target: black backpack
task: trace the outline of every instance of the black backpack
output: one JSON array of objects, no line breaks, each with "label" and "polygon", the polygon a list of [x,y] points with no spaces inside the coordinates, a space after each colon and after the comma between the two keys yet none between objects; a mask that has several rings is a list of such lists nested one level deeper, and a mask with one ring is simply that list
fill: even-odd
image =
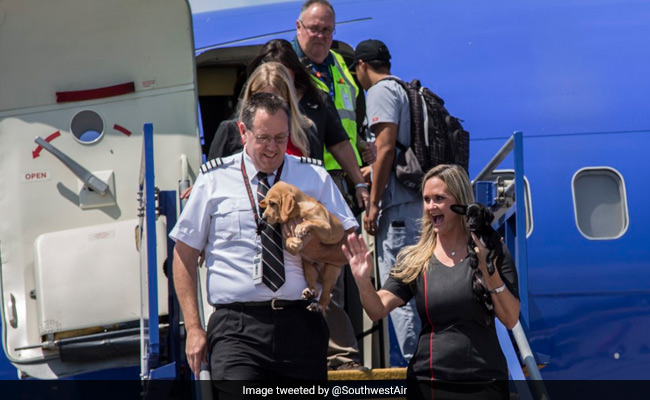
[{"label": "black backpack", "polygon": [[468,172],[469,152],[469,132],[463,129],[459,119],[451,116],[444,106],[444,100],[427,88],[423,87],[417,79],[407,83],[393,77],[388,77],[383,79],[395,81],[400,84],[408,95],[411,118],[411,143],[408,148],[398,141],[395,146],[401,150],[396,156],[396,176],[401,183],[412,189],[419,190],[424,174],[431,168],[440,164],[458,164]]}]

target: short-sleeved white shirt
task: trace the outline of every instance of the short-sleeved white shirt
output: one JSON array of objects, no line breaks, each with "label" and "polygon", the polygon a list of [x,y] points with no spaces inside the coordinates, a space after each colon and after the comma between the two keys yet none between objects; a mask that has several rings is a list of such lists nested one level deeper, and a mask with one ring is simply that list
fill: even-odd
[{"label": "short-sleeved white shirt", "polygon": [[[264,283],[254,284],[252,275],[254,258],[262,246],[258,235],[250,199],[245,184],[249,184],[255,203],[258,182],[256,170],[252,161],[244,151],[222,159],[223,164],[198,176],[188,201],[170,235],[175,241],[181,241],[195,249],[205,249],[207,272],[207,290],[209,303],[213,305],[247,301],[263,301],[275,298],[290,300],[300,299],[302,292],[307,286],[303,272],[301,258],[284,251],[285,269],[285,283],[274,293]],[[357,221],[327,172],[323,167],[302,162],[298,157],[285,155],[280,179],[297,187],[320,202],[341,220],[345,230],[358,227]],[[245,183],[241,168],[242,156],[249,181]],[[277,171],[268,177],[269,183],[275,183]]]},{"label": "short-sleeved white shirt", "polygon": [[[368,125],[371,129],[374,125],[381,123],[392,123],[398,125],[398,130],[397,141],[408,147],[411,141],[411,123],[409,103],[408,97],[404,89],[395,81],[386,79],[376,83],[368,90],[366,98],[366,117]],[[399,183],[396,178],[393,167],[390,178],[381,200],[382,209],[399,204],[421,200],[417,191],[408,188]]]}]

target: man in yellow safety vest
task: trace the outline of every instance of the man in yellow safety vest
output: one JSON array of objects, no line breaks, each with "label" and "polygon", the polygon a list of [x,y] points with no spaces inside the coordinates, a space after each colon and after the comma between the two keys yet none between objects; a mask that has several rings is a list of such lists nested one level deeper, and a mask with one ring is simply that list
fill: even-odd
[{"label": "man in yellow safety vest", "polygon": [[[362,160],[370,165],[376,159],[376,149],[373,143],[365,145],[365,149],[360,153],[359,149],[364,147],[358,139],[356,115],[356,100],[359,90],[342,56],[331,49],[335,27],[335,12],[328,0],[307,0],[303,5],[296,26],[296,38],[292,43],[299,58],[312,74],[314,81],[319,88],[329,94],[333,101],[351,144],[350,154],[343,158],[339,157],[341,163],[354,163],[354,167],[362,166]],[[325,315],[330,327],[330,343],[328,353],[328,365],[330,369],[366,369],[361,365],[357,341],[349,318],[343,309],[342,281],[340,281],[332,296],[332,302]],[[348,165],[341,166],[334,158],[330,152],[325,149],[324,156],[324,165],[345,196],[347,191],[342,169],[347,169]],[[367,190],[366,183],[355,183],[355,190]]]}]

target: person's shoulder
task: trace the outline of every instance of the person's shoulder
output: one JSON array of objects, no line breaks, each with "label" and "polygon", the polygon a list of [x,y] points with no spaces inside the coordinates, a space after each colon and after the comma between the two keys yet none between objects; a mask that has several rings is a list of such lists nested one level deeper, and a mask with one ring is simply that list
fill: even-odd
[{"label": "person's shoulder", "polygon": [[392,80],[388,79],[381,79],[371,86],[367,92],[366,100],[371,103],[376,102],[381,102],[392,101],[391,99],[399,98],[404,91],[398,83]]},{"label": "person's shoulder", "polygon": [[330,53],[324,62],[329,65],[338,66],[343,74],[352,76],[347,64],[343,56],[339,53],[335,51],[330,49]]},{"label": "person's shoulder", "polygon": [[329,98],[328,94],[321,90],[316,89],[314,90],[306,91],[305,93],[299,102],[301,106],[306,109],[317,109],[326,104]]},{"label": "person's shoulder", "polygon": [[390,98],[398,99],[400,101],[408,100],[408,96],[406,91],[403,86],[392,78],[400,79],[398,77],[391,75],[380,80],[373,85],[368,92],[368,97],[375,98],[371,100],[387,100]]},{"label": "person's shoulder", "polygon": [[201,173],[206,174],[216,171],[220,169],[224,169],[234,164],[235,156],[240,153],[237,153],[230,156],[224,157],[219,157],[209,160],[199,167]]},{"label": "person's shoulder", "polygon": [[237,129],[237,120],[235,119],[228,119],[220,122],[219,127],[218,125],[218,130],[231,129]]},{"label": "person's shoulder", "polygon": [[341,66],[347,66],[343,57],[340,53],[334,50],[330,49],[329,53],[331,54],[328,56],[332,57],[332,60],[330,61],[334,61],[335,58]]},{"label": "person's shoulder", "polygon": [[308,157],[300,156],[287,155],[286,159],[288,164],[288,169],[290,171],[287,181],[297,186],[302,188],[302,184],[307,183],[312,184],[318,182],[323,182],[329,174],[324,167],[322,160]]},{"label": "person's shoulder", "polygon": [[402,85],[398,81],[404,82],[398,77],[393,75],[388,75],[377,82],[371,88],[381,89],[395,91],[401,91]]},{"label": "person's shoulder", "polygon": [[288,156],[287,159],[290,162],[296,164],[302,164],[314,166],[323,168],[323,161],[319,159],[309,157],[301,156]]},{"label": "person's shoulder", "polygon": [[507,261],[513,262],[514,261],[511,254],[509,249],[507,245],[503,239],[501,239],[501,249]]}]

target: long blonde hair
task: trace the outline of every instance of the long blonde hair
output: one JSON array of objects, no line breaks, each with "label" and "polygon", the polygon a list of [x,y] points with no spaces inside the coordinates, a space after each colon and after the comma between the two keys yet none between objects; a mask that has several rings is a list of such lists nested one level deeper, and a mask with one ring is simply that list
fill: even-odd
[{"label": "long blonde hair", "polygon": [[[423,215],[421,221],[421,234],[417,244],[405,247],[398,253],[395,264],[391,272],[395,278],[407,283],[414,281],[427,266],[433,254],[437,240],[437,234],[434,229],[431,219],[423,206]],[[421,188],[421,192],[424,192],[424,186],[429,179],[436,177],[441,180],[447,185],[447,189],[450,193],[457,200],[458,204],[469,204],[474,202],[474,197],[472,188],[466,172],[462,167],[455,165],[441,164],[429,170],[425,175],[422,181]],[[469,237],[469,229],[465,223],[463,227]]]},{"label": "long blonde hair", "polygon": [[[309,156],[309,145],[306,130],[312,126],[313,122],[299,111],[298,102],[293,84],[288,71],[282,64],[275,62],[268,62],[261,65],[252,73],[247,82],[243,97],[240,104],[244,104],[252,94],[260,91],[270,86],[276,90],[277,94],[289,104],[292,116],[290,130],[290,138],[293,145],[299,149],[304,156]],[[239,120],[241,120],[241,109],[240,111]]]}]

